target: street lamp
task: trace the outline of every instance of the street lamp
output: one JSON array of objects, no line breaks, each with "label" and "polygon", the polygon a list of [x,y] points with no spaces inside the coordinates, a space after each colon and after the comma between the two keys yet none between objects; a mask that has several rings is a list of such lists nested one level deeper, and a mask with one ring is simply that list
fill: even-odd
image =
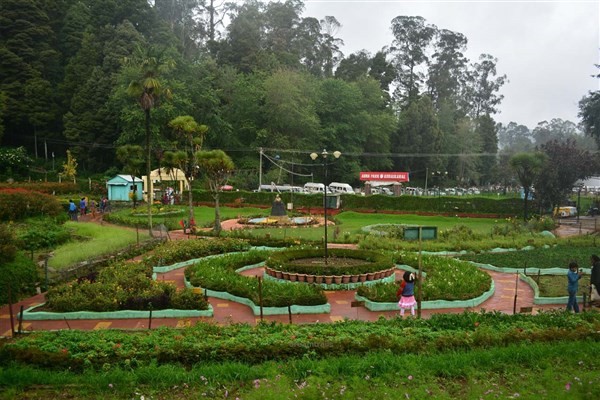
[{"label": "street lamp", "polygon": [[[329,154],[324,148],[320,155],[323,159],[324,177],[324,194],[323,198],[324,212],[324,245],[325,265],[328,261],[328,234],[327,227],[327,198],[328,176],[328,167],[327,158]],[[311,159],[314,161],[319,157],[319,153],[314,152],[310,154]],[[341,156],[341,152],[335,150],[332,154],[335,159],[337,159]]]}]

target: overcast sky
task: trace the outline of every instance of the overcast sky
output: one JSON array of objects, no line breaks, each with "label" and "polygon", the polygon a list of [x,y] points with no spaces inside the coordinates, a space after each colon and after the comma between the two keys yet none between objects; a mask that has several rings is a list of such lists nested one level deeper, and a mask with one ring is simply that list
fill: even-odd
[{"label": "overcast sky", "polygon": [[474,63],[483,52],[498,58],[497,71],[499,75],[507,75],[508,81],[500,91],[504,95],[499,114],[495,115],[496,120],[505,124],[513,121],[533,129],[541,121],[559,118],[578,123],[578,101],[591,90],[598,90],[600,80],[591,76],[600,72],[594,65],[599,64],[600,34],[600,0],[542,1],[502,0],[492,1],[474,0],[470,1],[350,0],[305,0],[305,11],[303,16],[321,18],[328,15],[335,16],[342,26],[337,35],[345,44],[343,51],[345,56],[363,49],[373,53],[392,43],[391,20],[400,15],[424,17],[428,24],[461,33],[468,39],[466,56]]}]

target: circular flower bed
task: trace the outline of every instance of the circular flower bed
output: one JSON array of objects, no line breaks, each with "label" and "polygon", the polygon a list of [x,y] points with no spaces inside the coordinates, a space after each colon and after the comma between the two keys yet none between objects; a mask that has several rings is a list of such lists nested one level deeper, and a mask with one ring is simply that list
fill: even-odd
[{"label": "circular flower bed", "polygon": [[324,249],[296,249],[273,253],[266,262],[265,269],[267,274],[279,279],[311,283],[338,284],[363,282],[382,279],[393,274],[395,269],[391,257],[372,251],[340,249],[328,249],[328,259],[324,259]]}]

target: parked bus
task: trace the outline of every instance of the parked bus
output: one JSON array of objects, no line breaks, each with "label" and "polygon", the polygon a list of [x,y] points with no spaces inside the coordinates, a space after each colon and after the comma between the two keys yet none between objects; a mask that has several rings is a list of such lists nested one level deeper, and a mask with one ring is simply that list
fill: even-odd
[{"label": "parked bus", "polygon": [[319,183],[309,182],[304,185],[304,189],[309,193],[323,193],[325,189],[325,185],[323,183]]},{"label": "parked bus", "polygon": [[353,189],[349,184],[345,183],[343,183],[333,182],[329,184],[329,190],[333,193],[351,194],[355,194],[354,190]]}]

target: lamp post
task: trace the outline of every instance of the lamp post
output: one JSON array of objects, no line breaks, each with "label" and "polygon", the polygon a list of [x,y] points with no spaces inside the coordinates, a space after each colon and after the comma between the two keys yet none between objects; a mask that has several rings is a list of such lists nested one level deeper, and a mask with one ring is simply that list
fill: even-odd
[{"label": "lamp post", "polygon": [[[328,261],[328,237],[327,214],[327,202],[328,168],[327,158],[330,154],[324,149],[320,155],[323,159],[324,177],[324,193],[323,197],[324,213],[324,249],[325,265]],[[314,161],[319,157],[319,153],[314,152],[310,154],[311,159]],[[334,151],[332,154],[335,159],[339,158],[342,153],[338,151]]]}]

